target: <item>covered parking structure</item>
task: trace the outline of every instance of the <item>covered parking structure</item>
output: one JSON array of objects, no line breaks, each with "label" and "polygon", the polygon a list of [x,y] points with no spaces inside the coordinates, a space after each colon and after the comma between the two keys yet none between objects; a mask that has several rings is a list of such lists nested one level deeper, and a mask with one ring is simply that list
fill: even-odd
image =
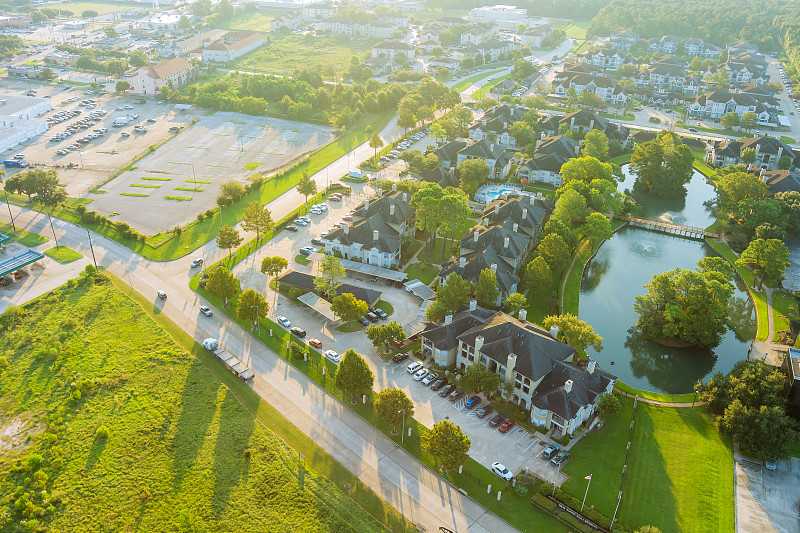
[{"label": "covered parking structure", "polygon": [[0,245],[1,245],[11,240],[11,238],[10,237],[3,234],[0,234]]},{"label": "covered parking structure", "polygon": [[[368,279],[381,279],[389,282],[396,283],[399,287],[407,277],[406,273],[377,266],[340,258],[340,262],[350,276],[352,272],[354,278],[358,279],[362,276]],[[313,262],[321,263],[326,254],[315,252],[307,257]]]},{"label": "covered parking structure", "polygon": [[24,267],[42,260],[44,258],[44,254],[31,250],[27,250],[1,262],[0,263],[0,278]]},{"label": "covered parking structure", "polygon": [[307,292],[296,299],[326,318],[334,322],[337,320],[332,310],[331,305],[328,301],[311,292]]},{"label": "covered parking structure", "polygon": [[411,292],[415,295],[419,297],[424,300],[431,300],[435,298],[436,294],[432,289],[420,281],[418,280],[411,280],[403,284],[406,290]]},{"label": "covered parking structure", "polygon": [[[314,281],[314,276],[298,271],[291,270],[275,279],[277,284],[284,284],[313,293],[315,292]],[[366,303],[370,308],[374,307],[381,298],[382,292],[349,284],[343,283],[337,289],[337,295],[348,293],[353,294],[354,297]]]}]

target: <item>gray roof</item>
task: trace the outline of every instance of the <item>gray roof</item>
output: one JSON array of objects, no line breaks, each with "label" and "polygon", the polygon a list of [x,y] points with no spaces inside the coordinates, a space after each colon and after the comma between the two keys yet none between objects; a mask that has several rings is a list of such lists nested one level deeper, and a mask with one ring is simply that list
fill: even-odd
[{"label": "gray roof", "polygon": [[[374,306],[381,297],[383,293],[375,290],[352,285],[343,282],[338,288],[336,295],[349,293],[358,299],[364,301],[370,306]],[[297,271],[291,270],[275,279],[279,283],[285,283],[301,289],[315,292],[314,281],[315,276]]]},{"label": "gray roof", "polygon": [[438,166],[433,169],[426,169],[420,172],[420,176],[423,181],[435,183],[439,184],[443,189],[450,186],[455,187],[459,187],[459,181],[455,176],[454,172],[449,171],[441,166]]},{"label": "gray roof", "polygon": [[[549,372],[538,386],[532,401],[534,406],[551,411],[567,420],[572,419],[580,408],[594,403],[599,395],[605,392],[609,384],[618,378],[596,366],[591,373],[586,369],[572,363],[561,361],[557,361]],[[566,381],[571,379],[573,383],[569,394],[564,387]]]},{"label": "gray roof", "polygon": [[506,222],[517,223],[520,229],[527,229],[531,235],[542,226],[550,210],[543,201],[524,195],[510,195],[504,198],[499,198],[490,203],[483,211],[481,218],[488,219],[489,225],[499,224],[507,227]]},{"label": "gray roof", "polygon": [[[378,216],[386,223],[399,225],[413,217],[415,212],[409,203],[412,196],[410,193],[398,191],[385,193],[380,197],[376,199],[369,199],[355,208],[353,215],[354,220],[358,220]],[[365,207],[366,201],[370,204]],[[393,213],[391,206],[394,206]]]},{"label": "gray roof", "polygon": [[[526,252],[531,240],[530,236],[504,228],[500,226],[492,226],[488,227],[480,225],[476,225],[470,229],[467,233],[461,240],[460,247],[466,249],[474,251],[481,251],[492,249],[498,256],[510,259],[512,262]],[[506,239],[508,239],[508,244],[506,247]]]},{"label": "gray roof", "polygon": [[466,280],[477,283],[481,272],[495,265],[495,274],[498,287],[503,298],[514,291],[520,280],[511,264],[491,248],[475,251],[464,255],[465,263],[463,268],[460,264],[460,257],[445,263],[439,274],[440,278],[445,278],[451,273],[456,273]]},{"label": "gray roof", "polygon": [[442,145],[435,150],[436,154],[442,162],[446,161],[453,162],[457,161],[457,156],[460,151],[470,144],[464,140],[455,139]]},{"label": "gray roof", "polygon": [[468,306],[462,306],[460,310],[454,314],[451,324],[447,325],[442,321],[429,323],[419,335],[429,340],[434,344],[437,349],[448,351],[458,346],[458,336],[462,333],[482,323],[490,317],[498,313],[497,311],[492,311],[476,306],[476,310],[470,310]]},{"label": "gray roof", "polygon": [[[367,249],[376,249],[381,252],[396,253],[401,244],[401,239],[398,232],[379,217],[373,217],[356,222],[349,228],[338,228],[325,236],[324,240],[332,241],[337,240],[343,244],[347,245],[354,244],[360,244]],[[378,237],[376,240],[374,231],[378,231]]]}]

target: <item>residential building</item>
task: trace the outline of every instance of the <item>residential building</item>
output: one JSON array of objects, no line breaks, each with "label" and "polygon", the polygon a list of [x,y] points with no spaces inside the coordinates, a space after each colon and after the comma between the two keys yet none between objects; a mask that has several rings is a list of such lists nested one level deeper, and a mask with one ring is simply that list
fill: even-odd
[{"label": "residential building", "polygon": [[522,33],[516,35],[516,41],[533,49],[542,47],[542,42],[550,36],[553,31],[553,27],[549,25],[539,25],[527,29]]},{"label": "residential building", "polygon": [[469,11],[468,17],[469,21],[478,22],[515,21],[522,24],[527,18],[527,9],[519,8],[509,5],[495,5],[493,6],[486,6],[474,8]]},{"label": "residential building", "polygon": [[533,156],[524,160],[518,167],[518,177],[524,183],[534,181],[552,184],[557,188],[562,186],[561,166],[571,159],[580,156],[580,145],[572,138],[562,135],[556,135],[537,141],[537,146]]},{"label": "residential building", "polygon": [[489,179],[495,179],[504,178],[510,170],[512,154],[508,152],[504,146],[484,139],[480,141],[470,144],[458,152],[456,165],[470,159],[481,159],[485,161],[489,168]]},{"label": "residential building", "polygon": [[561,73],[554,78],[552,83],[555,95],[563,98],[567,95],[567,91],[571,88],[578,94],[585,90],[598,96],[606,101],[615,105],[624,105],[629,99],[628,95],[610,78],[585,74],[575,74]]},{"label": "residential building", "polygon": [[328,2],[327,1],[307,5],[303,8],[305,16],[310,19],[325,19],[334,16],[336,13],[336,8],[332,2]]},{"label": "residential building", "polygon": [[455,139],[445,143],[435,149],[435,153],[439,158],[441,166],[445,169],[455,168],[458,163],[458,155],[460,151],[469,145],[469,141],[464,139]]},{"label": "residential building", "polygon": [[543,228],[552,210],[553,206],[542,200],[526,195],[507,195],[491,202],[484,210],[481,215],[482,224],[487,227],[498,225],[508,229],[525,234],[535,239]]},{"label": "residential building", "polygon": [[744,138],[737,140],[729,140],[717,141],[709,146],[706,157],[708,161],[719,167],[738,164],[742,163],[741,158],[745,149],[752,148],[756,154],[756,160],[750,167],[771,171],[777,171],[781,160],[785,155],[791,159],[791,170],[800,170],[800,152],[797,152],[785,143],[773,137],[763,137]]},{"label": "residential building", "polygon": [[648,47],[648,51],[655,51],[664,54],[675,54],[678,50],[678,46],[681,41],[679,38],[671,35],[666,35],[658,39],[653,39]]},{"label": "residential building", "polygon": [[459,188],[460,184],[458,179],[455,175],[455,167],[452,167],[448,170],[440,165],[432,169],[425,169],[420,172],[420,179],[423,181],[439,184],[442,188],[451,187]]},{"label": "residential building", "polygon": [[137,70],[130,79],[131,88],[130,93],[144,95],[155,95],[162,87],[171,85],[176,88],[181,86],[188,81],[191,75],[191,64],[185,59],[181,57],[177,57],[167,61],[147,67],[143,67]]},{"label": "residential building", "polygon": [[202,53],[202,58],[204,62],[226,63],[233,61],[254,50],[262,46],[266,43],[265,37],[259,33],[247,31],[233,31],[225,34],[217,41],[203,48]]},{"label": "residential building", "polygon": [[610,36],[609,41],[611,48],[615,50],[626,52],[630,51],[632,46],[637,43],[639,39],[639,35],[636,33],[628,30],[624,30],[613,34]]},{"label": "residential building", "polygon": [[583,56],[583,61],[591,65],[598,66],[605,70],[615,71],[620,66],[626,62],[626,56],[617,51],[601,49],[594,53],[588,53]]},{"label": "residential building", "polygon": [[630,129],[623,125],[610,121],[594,112],[586,110],[580,110],[564,115],[553,115],[542,119],[539,124],[541,131],[546,134],[551,135],[556,135],[560,133],[562,128],[576,133],[583,134],[594,129],[598,129],[604,133],[610,141],[617,141],[625,148],[628,144],[631,133]]},{"label": "residential building", "polygon": [[286,32],[296,30],[306,25],[306,18],[299,11],[293,11],[282,14],[269,22],[269,29],[271,33]]},{"label": "residential building", "polygon": [[489,40],[496,38],[497,34],[496,26],[493,24],[488,22],[476,23],[468,30],[461,35],[461,44],[463,45],[469,43],[477,45]]},{"label": "residential building", "polygon": [[373,58],[381,57],[381,56],[394,61],[396,57],[403,56],[407,62],[413,59],[415,55],[415,48],[409,44],[401,41],[384,41],[373,46],[371,54]]},{"label": "residential building", "polygon": [[745,92],[733,92],[717,90],[696,96],[686,108],[691,115],[718,119],[729,112],[736,112],[741,117],[744,113],[752,111],[758,116],[758,125],[774,127],[778,125],[778,115],[780,111],[780,104],[773,96],[755,93],[751,91]]}]

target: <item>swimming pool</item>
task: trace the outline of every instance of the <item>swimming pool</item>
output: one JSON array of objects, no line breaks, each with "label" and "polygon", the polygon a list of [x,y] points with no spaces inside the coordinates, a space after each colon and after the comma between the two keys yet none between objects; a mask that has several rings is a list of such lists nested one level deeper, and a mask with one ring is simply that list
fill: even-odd
[{"label": "swimming pool", "polygon": [[535,194],[525,191],[520,187],[505,185],[484,185],[476,192],[475,197],[476,201],[486,204],[488,204],[500,197],[506,195],[513,195],[520,194],[535,197]]}]

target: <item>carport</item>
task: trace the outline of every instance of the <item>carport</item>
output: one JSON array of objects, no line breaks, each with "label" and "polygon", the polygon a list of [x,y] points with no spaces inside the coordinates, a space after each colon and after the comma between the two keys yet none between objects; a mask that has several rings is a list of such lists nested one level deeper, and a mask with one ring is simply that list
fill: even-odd
[{"label": "carport", "polygon": [[[377,278],[398,283],[402,283],[407,277],[405,273],[374,265],[367,264],[340,258],[340,262],[346,271],[365,276],[369,278]],[[313,262],[321,262],[326,254],[315,252],[307,257]]]},{"label": "carport", "polygon": [[405,285],[406,290],[411,292],[415,295],[419,297],[424,300],[431,300],[435,298],[436,294],[432,289],[420,281],[418,280],[411,280],[403,284]]},{"label": "carport", "polygon": [[331,308],[331,304],[327,301],[312,292],[307,292],[296,299],[298,300],[326,318],[332,321],[336,321],[336,318]]},{"label": "carport", "polygon": [[6,275],[43,259],[44,254],[31,250],[27,250],[0,263],[0,277],[6,276]]},{"label": "carport", "polygon": [[10,237],[7,236],[3,234],[0,234],[0,245],[1,245],[9,241],[10,241]]}]

